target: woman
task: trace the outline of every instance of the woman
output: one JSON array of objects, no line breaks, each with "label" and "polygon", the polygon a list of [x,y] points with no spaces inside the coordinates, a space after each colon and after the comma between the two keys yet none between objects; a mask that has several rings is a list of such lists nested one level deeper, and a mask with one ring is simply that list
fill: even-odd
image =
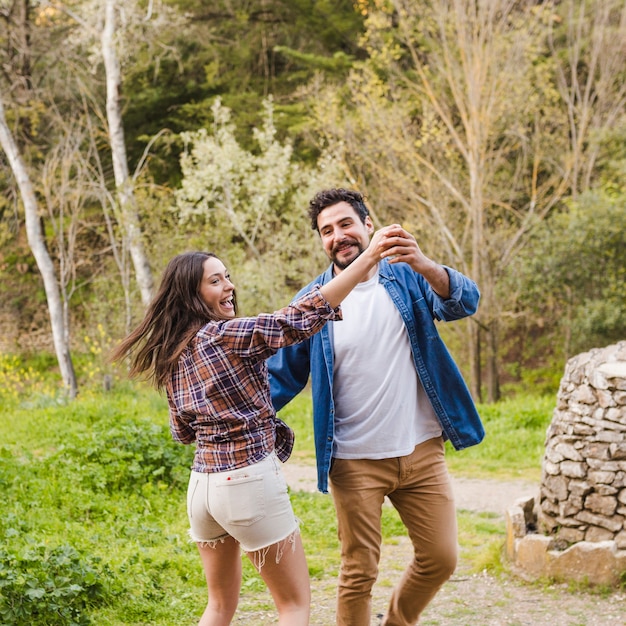
[{"label": "woman", "polygon": [[277,608],[280,626],[306,626],[309,622],[310,588],[305,553],[280,466],[290,456],[294,439],[293,431],[277,417],[271,403],[265,360],[283,346],[296,343],[319,331],[328,320],[342,318],[337,307],[350,290],[370,273],[382,255],[392,254],[393,235],[399,227],[395,225],[379,230],[359,258],[328,283],[309,292],[290,305],[271,314],[261,314],[256,317],[236,318],[235,288],[222,261],[213,254],[198,252],[182,253],[169,262],[158,291],[141,323],[113,352],[114,361],[130,355],[130,376],[148,375],[157,388],[166,389],[170,413],[170,426],[173,437],[184,444],[197,444],[188,488],[187,505],[191,536],[198,546],[208,586],[208,602],[198,626],[220,626],[230,624],[237,608],[242,574],[240,547],[247,553],[269,588]]}]

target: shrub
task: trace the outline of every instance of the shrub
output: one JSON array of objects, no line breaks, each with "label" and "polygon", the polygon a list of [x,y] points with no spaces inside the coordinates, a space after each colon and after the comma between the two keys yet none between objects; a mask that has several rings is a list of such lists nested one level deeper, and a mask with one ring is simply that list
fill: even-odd
[{"label": "shrub", "polygon": [[124,490],[136,490],[146,483],[158,483],[177,487],[187,483],[193,449],[173,441],[166,426],[155,424],[146,419],[116,417],[114,423],[110,418],[95,423],[90,433],[83,433],[60,448],[55,458],[49,459],[53,463],[59,461],[80,466],[79,474],[84,484],[97,490],[104,489],[110,492]]},{"label": "shrub", "polygon": [[17,626],[84,626],[92,623],[84,611],[103,602],[107,595],[103,581],[110,577],[106,568],[98,570],[98,560],[82,556],[73,548],[66,545],[49,550],[42,545],[24,550],[21,554],[12,554],[5,550],[0,550],[0,616],[2,623]]}]

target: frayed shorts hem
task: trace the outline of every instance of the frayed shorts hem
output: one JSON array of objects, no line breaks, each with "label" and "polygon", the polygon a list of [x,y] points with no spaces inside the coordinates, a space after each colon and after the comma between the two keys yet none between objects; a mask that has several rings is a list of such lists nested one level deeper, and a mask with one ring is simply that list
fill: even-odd
[{"label": "frayed shorts hem", "polygon": [[[259,572],[266,562],[268,556],[274,547],[276,550],[274,556],[275,563],[279,563],[284,553],[287,546],[291,545],[292,552],[295,552],[296,538],[300,533],[299,525],[293,531],[278,541],[266,546],[252,550],[246,550],[244,546],[240,546],[244,552],[246,552],[256,568]],[[189,531],[190,541],[194,542],[201,548],[208,548],[215,549],[218,543],[223,543],[230,535],[226,534],[220,537],[207,541],[194,539]]]},{"label": "frayed shorts hem", "polygon": [[219,543],[224,543],[225,540],[230,537],[239,543],[244,552],[253,552],[265,549],[283,541],[296,534],[300,534],[300,530],[299,526],[300,520],[296,519],[296,527],[284,537],[272,542],[272,543],[255,548],[247,548],[237,539],[226,533],[218,537],[208,540],[199,538],[194,536],[192,529],[188,529],[189,542],[198,544],[202,547],[207,547],[214,548]]}]

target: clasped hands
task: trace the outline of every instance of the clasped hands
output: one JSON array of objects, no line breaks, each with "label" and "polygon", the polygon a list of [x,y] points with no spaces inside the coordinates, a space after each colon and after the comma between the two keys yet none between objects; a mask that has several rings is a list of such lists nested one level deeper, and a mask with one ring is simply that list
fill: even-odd
[{"label": "clasped hands", "polygon": [[388,258],[390,263],[406,262],[411,265],[415,262],[425,258],[415,238],[399,224],[392,224],[381,228],[374,233],[370,242],[370,246],[374,248],[371,250],[381,258]]}]

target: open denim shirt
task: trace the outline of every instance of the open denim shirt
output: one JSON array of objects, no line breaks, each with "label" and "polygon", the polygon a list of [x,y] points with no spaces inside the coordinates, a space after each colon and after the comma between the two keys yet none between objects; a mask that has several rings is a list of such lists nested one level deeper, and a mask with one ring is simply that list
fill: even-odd
[{"label": "open denim shirt", "polygon": [[[381,260],[378,268],[379,282],[383,284],[401,315],[409,336],[416,370],[441,425],[445,438],[458,450],[477,444],[484,438],[484,429],[468,388],[456,364],[438,333],[434,320],[451,321],[472,315],[477,309],[480,293],[474,282],[456,270],[444,266],[450,277],[450,297],[444,300],[434,292],[426,280],[406,263],[391,264],[386,260]],[[328,322],[320,332],[301,343],[281,349],[268,360],[272,403],[278,412],[303,389],[311,376],[315,446],[317,463],[318,489],[324,493],[328,493],[328,477],[333,446],[334,426],[334,403],[332,391],[333,365],[333,322]],[[309,290],[313,284],[324,284],[333,278],[333,264],[328,269],[300,291],[296,297]]]}]

